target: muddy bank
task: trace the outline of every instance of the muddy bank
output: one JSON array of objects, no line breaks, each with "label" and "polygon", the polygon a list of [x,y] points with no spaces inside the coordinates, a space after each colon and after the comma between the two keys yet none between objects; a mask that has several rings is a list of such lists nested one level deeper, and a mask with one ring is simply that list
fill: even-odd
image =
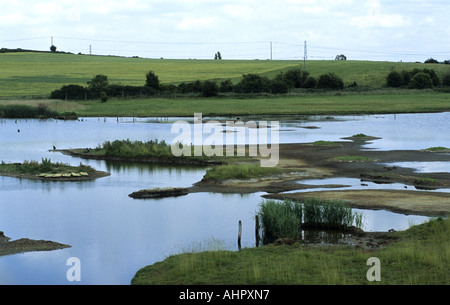
[{"label": "muddy bank", "polygon": [[34,240],[26,238],[10,241],[10,238],[6,237],[3,232],[0,232],[0,256],[16,254],[28,252],[43,251],[50,251],[62,249],[66,248],[70,248],[72,246],[51,241],[41,240]]}]

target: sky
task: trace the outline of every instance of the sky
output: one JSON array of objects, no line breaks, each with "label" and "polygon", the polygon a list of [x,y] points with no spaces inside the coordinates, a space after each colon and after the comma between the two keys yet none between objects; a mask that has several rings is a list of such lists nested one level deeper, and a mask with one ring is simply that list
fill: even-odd
[{"label": "sky", "polygon": [[343,54],[350,60],[422,62],[431,57],[440,61],[450,59],[450,1],[446,0],[230,0],[94,0],[7,0],[0,3],[0,48],[19,48],[49,51],[52,41],[59,51],[87,54],[129,56],[136,56],[148,58],[213,59],[216,52],[220,52],[223,59],[246,59],[303,60],[306,54],[307,60],[332,60],[339,54]]}]

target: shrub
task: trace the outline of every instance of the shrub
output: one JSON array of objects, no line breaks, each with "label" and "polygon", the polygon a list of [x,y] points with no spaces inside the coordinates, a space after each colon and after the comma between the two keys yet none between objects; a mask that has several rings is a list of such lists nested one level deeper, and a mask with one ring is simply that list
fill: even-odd
[{"label": "shrub", "polygon": [[344,84],[341,78],[336,75],[337,74],[332,73],[328,73],[320,76],[317,85],[318,88],[323,89],[339,90],[344,88]]},{"label": "shrub", "polygon": [[100,98],[102,103],[103,103],[107,102],[108,98],[108,97],[105,91],[102,91],[100,94]]},{"label": "shrub", "polygon": [[446,74],[443,78],[442,83],[442,85],[446,86],[450,86],[450,73]]},{"label": "shrub", "polygon": [[415,74],[413,78],[411,80],[410,87],[416,89],[423,89],[432,88],[433,86],[433,82],[429,74],[422,72],[418,72],[420,73]]},{"label": "shrub", "polygon": [[228,92],[232,92],[234,89],[234,88],[233,84],[231,80],[228,79],[223,81],[220,84],[220,92],[224,93]]},{"label": "shrub", "polygon": [[300,88],[304,87],[304,85],[310,73],[299,68],[295,68],[287,71],[283,74],[285,80],[290,87],[296,88]]},{"label": "shrub", "polygon": [[219,87],[216,82],[217,81],[207,80],[202,83],[202,95],[205,97],[210,97],[217,96],[219,92]]},{"label": "shrub", "polygon": [[61,89],[55,90],[51,92],[50,98],[52,99],[73,100],[79,100],[86,99],[88,91],[87,91],[85,87],[78,85],[66,85],[61,87]]},{"label": "shrub", "polygon": [[311,76],[309,76],[306,80],[304,84],[303,85],[304,88],[312,89],[317,87],[317,79]]},{"label": "shrub", "polygon": [[395,71],[393,71],[389,73],[386,79],[387,81],[387,85],[390,87],[399,87],[403,85],[405,77],[404,76],[405,73],[402,74],[402,73]]},{"label": "shrub", "polygon": [[257,74],[246,74],[248,75],[243,75],[243,77],[241,81],[236,86],[239,92],[246,93],[254,93],[269,92],[270,90],[270,80],[266,77],[261,76]]},{"label": "shrub", "polygon": [[275,79],[271,81],[270,86],[270,90],[272,94],[283,94],[288,92],[289,91],[289,87],[287,83],[285,81],[277,79]]}]

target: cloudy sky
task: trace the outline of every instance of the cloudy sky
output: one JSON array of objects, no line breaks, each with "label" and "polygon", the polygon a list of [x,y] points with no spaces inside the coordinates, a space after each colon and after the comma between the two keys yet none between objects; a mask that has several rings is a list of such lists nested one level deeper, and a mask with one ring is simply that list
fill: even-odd
[{"label": "cloudy sky", "polygon": [[446,0],[237,0],[76,0],[7,0],[0,3],[0,47],[49,50],[52,38],[59,51],[89,54],[136,56],[152,58],[186,58],[211,59],[218,50],[225,59],[303,59],[306,41],[308,59],[333,59],[338,54],[343,54],[352,60],[423,61],[431,57],[441,61],[450,58],[450,1]]}]

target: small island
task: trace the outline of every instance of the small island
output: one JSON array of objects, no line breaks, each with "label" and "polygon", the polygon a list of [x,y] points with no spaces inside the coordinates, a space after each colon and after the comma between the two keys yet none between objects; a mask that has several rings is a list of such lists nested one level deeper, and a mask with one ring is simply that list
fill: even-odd
[{"label": "small island", "polygon": [[362,133],[360,133],[349,137],[345,137],[341,138],[341,139],[357,141],[367,141],[380,139],[382,138],[366,135]]},{"label": "small island", "polygon": [[145,189],[138,191],[129,194],[129,197],[136,199],[151,199],[158,198],[171,197],[175,197],[184,196],[189,194],[189,190],[186,188],[177,188],[170,187],[166,188],[159,188]]},{"label": "small island", "polygon": [[5,163],[3,160],[0,166],[0,175],[19,178],[34,179],[54,181],[79,181],[96,179],[97,178],[109,176],[110,174],[106,172],[98,171],[89,166],[81,164],[78,166],[73,166],[59,162],[55,163],[51,162],[51,160],[46,158],[42,158],[42,162],[40,163],[36,161],[25,161],[22,163]]},{"label": "small island", "polygon": [[28,252],[43,251],[50,251],[68,248],[72,247],[69,245],[63,244],[56,242],[44,240],[34,240],[26,238],[22,238],[17,240],[10,241],[10,238],[4,235],[4,232],[0,231],[0,256],[3,256],[15,254]]}]

